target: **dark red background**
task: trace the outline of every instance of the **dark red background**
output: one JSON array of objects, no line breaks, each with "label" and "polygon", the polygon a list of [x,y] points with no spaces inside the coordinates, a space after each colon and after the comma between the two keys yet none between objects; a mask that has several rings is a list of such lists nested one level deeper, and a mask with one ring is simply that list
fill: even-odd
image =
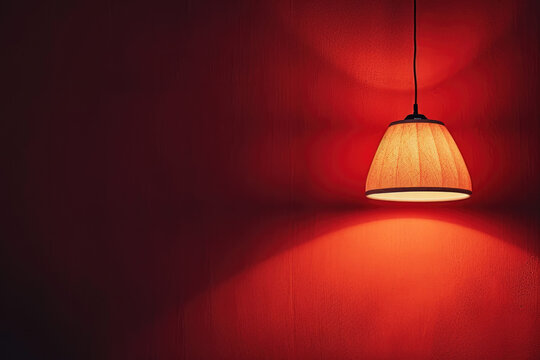
[{"label": "dark red background", "polygon": [[540,357],[539,171],[539,7],[537,1],[418,1],[418,63],[420,111],[447,124],[467,162],[473,182],[473,198],[464,202],[422,205],[382,203],[365,200],[362,189],[370,162],[387,124],[410,113],[412,100],[412,1],[327,1],[169,1],[4,2],[1,11],[2,67],[2,146],[5,214],[2,229],[2,358],[20,359],[534,359]]}]

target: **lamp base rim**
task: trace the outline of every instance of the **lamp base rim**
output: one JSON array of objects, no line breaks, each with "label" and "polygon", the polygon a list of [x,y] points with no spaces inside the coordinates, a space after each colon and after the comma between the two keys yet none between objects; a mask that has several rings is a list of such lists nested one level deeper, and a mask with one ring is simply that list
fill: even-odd
[{"label": "lamp base rim", "polygon": [[365,194],[368,198],[376,200],[413,202],[432,202],[449,201],[462,200],[470,197],[472,191],[467,189],[444,187],[396,187],[390,188],[374,189],[366,191]]}]

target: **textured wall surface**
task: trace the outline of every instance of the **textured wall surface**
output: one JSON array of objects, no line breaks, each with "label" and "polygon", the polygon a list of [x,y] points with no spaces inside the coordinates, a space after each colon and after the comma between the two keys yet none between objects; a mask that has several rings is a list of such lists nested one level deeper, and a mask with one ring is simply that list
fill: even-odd
[{"label": "textured wall surface", "polygon": [[470,170],[474,193],[468,201],[448,204],[389,204],[366,200],[363,194],[368,168],[387,125],[412,111],[412,1],[111,1],[13,1],[1,3],[2,152],[3,208],[1,246],[1,356],[8,359],[538,359],[540,355],[540,220],[539,4],[529,1],[418,1],[418,64],[420,112],[446,123]]}]

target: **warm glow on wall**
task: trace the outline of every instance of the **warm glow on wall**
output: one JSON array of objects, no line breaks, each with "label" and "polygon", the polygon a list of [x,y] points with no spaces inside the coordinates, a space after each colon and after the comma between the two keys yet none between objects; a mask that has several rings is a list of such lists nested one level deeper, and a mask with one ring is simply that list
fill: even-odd
[{"label": "warm glow on wall", "polygon": [[[523,281],[523,269],[531,269],[537,255],[502,239],[530,237],[518,223],[504,229],[497,221],[474,212],[438,212],[437,216],[419,211],[402,211],[391,211],[324,214],[318,214],[320,227],[306,231],[295,229],[295,236],[302,240],[299,245],[277,252],[272,256],[243,267],[229,277],[211,284],[186,302],[182,312],[182,325],[191,336],[184,349],[187,359],[421,359],[531,359],[536,351],[534,339],[526,335],[535,326],[536,282],[532,280]],[[144,340],[159,328],[163,334],[173,333],[178,321],[178,304],[167,309],[159,320],[138,336]],[[285,235],[279,230],[270,235],[263,226],[250,236],[276,244]],[[230,261],[213,260],[217,270],[229,266]],[[212,316],[200,317],[206,307],[212,308]],[[517,302],[523,308],[509,311],[508,306]],[[502,342],[500,349],[493,347]],[[513,286],[515,280],[521,285]]]},{"label": "warm glow on wall", "polygon": [[368,198],[379,200],[420,202],[461,200],[469,197],[472,192],[471,180],[467,168],[458,148],[451,135],[442,122],[432,120],[413,119],[393,122],[389,127],[379,145],[368,174],[366,185],[366,194]]}]

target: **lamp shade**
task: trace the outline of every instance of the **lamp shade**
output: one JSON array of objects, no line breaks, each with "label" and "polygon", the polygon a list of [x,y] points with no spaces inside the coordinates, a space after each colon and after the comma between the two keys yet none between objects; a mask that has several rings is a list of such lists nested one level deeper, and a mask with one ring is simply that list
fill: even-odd
[{"label": "lamp shade", "polygon": [[453,138],[443,123],[435,120],[421,119],[410,119],[392,122],[383,137],[376,152],[367,177],[366,186],[366,196],[372,199],[394,201],[426,202],[459,200],[467,198],[472,194],[471,180],[464,160]]}]

